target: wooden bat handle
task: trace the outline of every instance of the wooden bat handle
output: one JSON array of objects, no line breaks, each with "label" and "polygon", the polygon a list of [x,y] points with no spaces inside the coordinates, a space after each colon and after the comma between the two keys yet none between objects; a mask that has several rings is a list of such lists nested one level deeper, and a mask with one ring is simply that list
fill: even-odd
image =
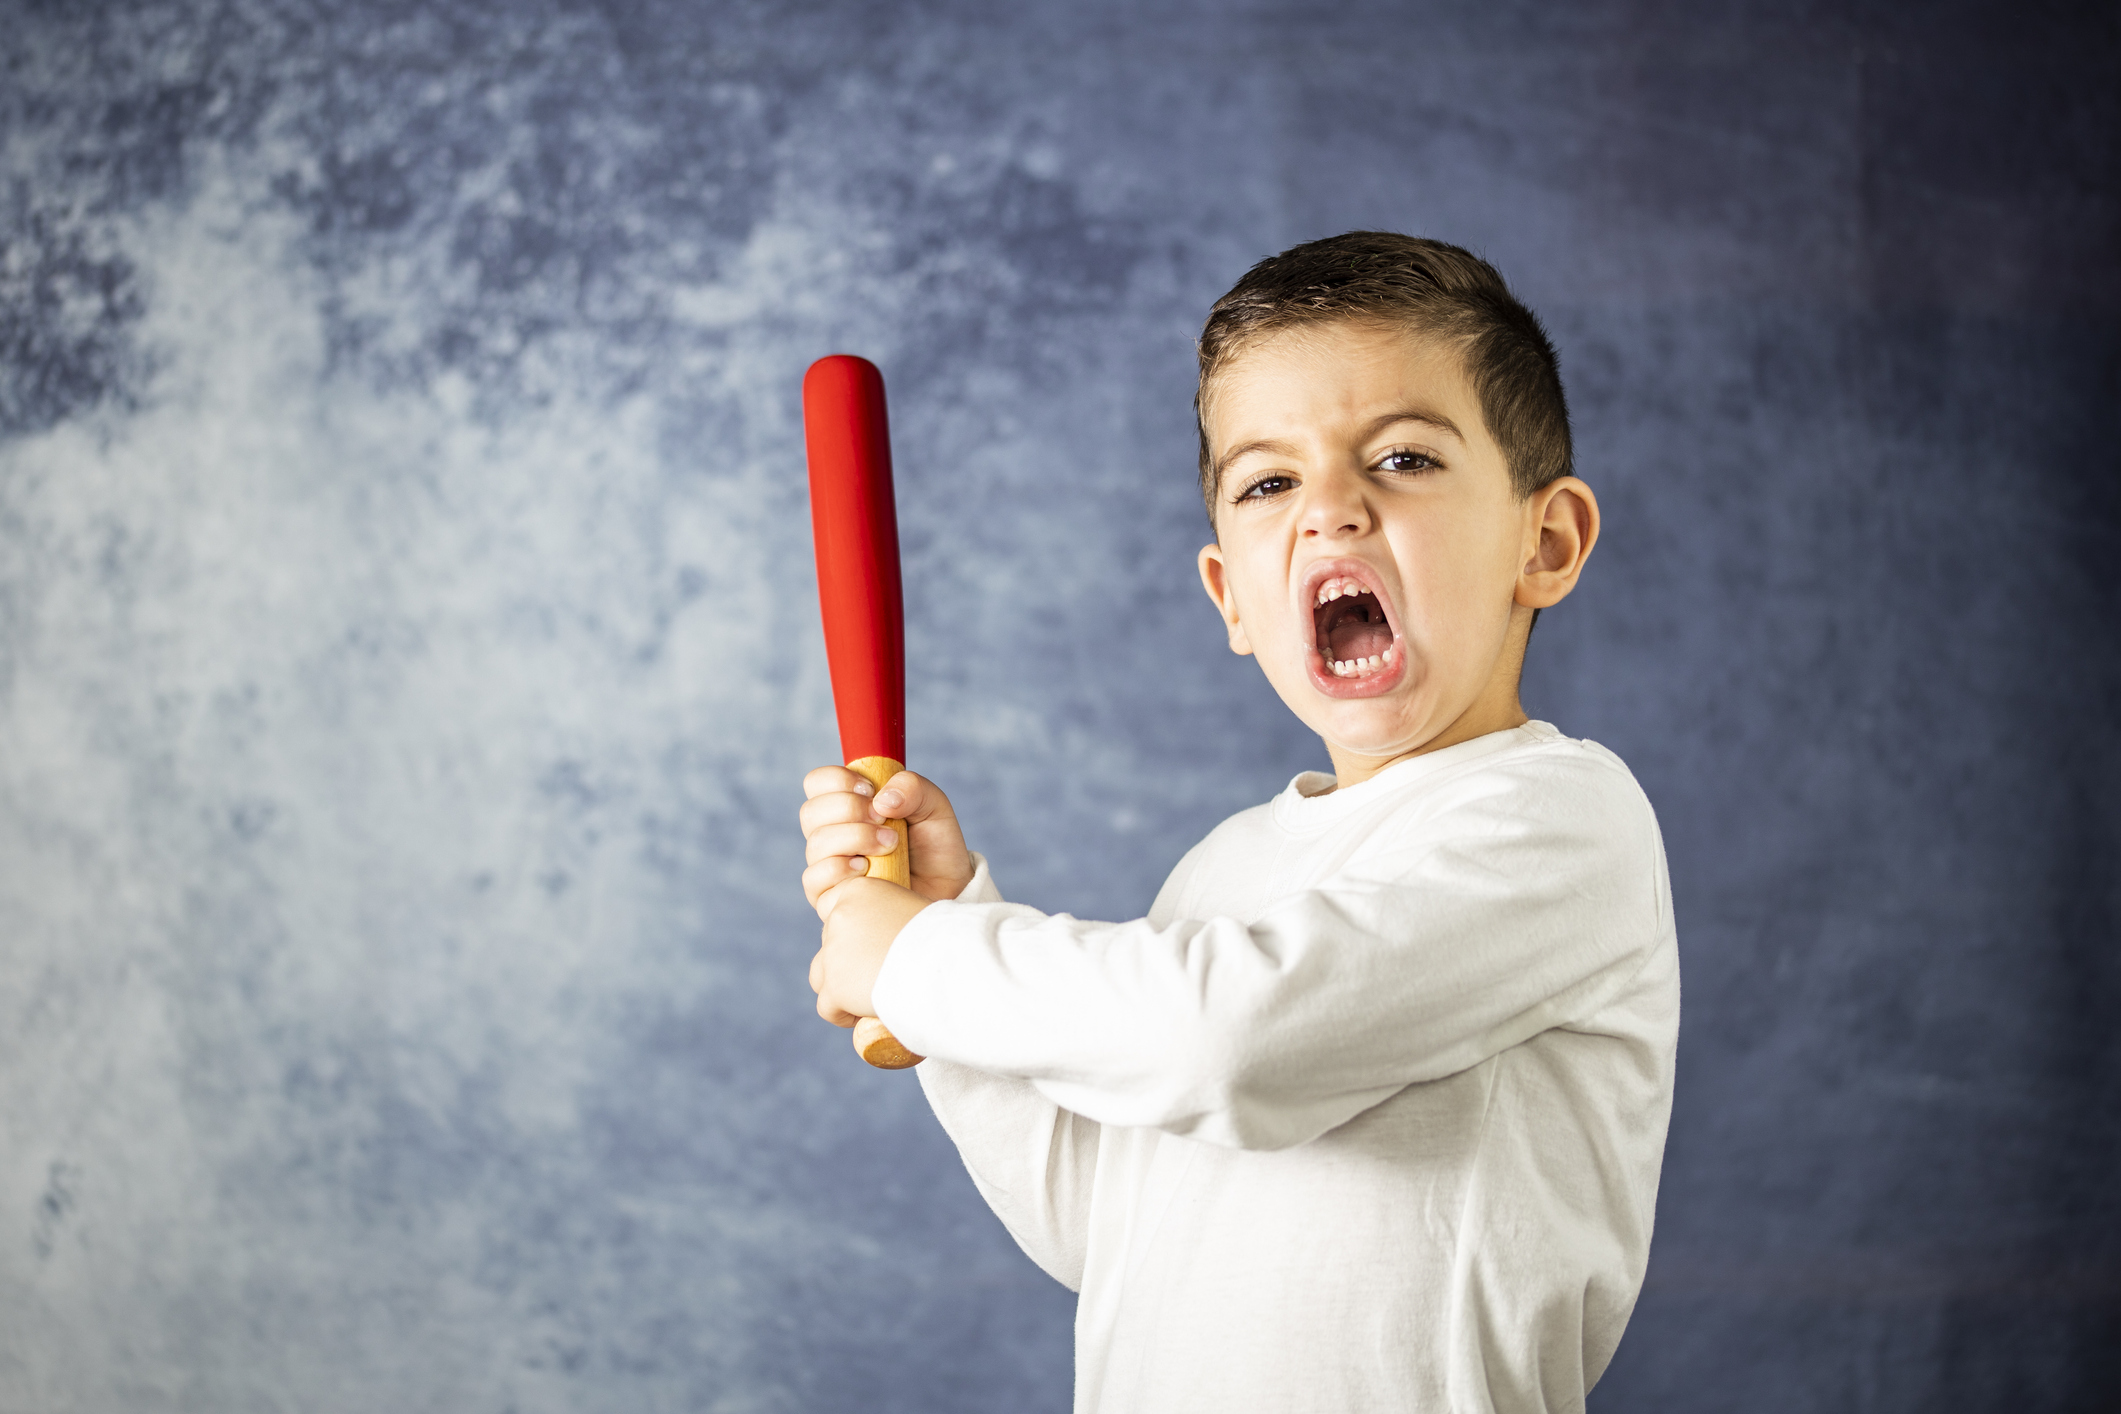
[{"label": "wooden bat handle", "polygon": [[[923,1058],[909,1050],[877,1018],[864,1018],[856,1023],[852,1036],[855,1049],[871,1066],[892,1071],[918,1065]],[[866,876],[905,887],[910,885],[910,856],[906,824],[902,819],[889,821],[899,840],[890,855],[870,857]],[[903,763],[885,756],[866,756],[846,764],[878,790],[903,768]]]}]

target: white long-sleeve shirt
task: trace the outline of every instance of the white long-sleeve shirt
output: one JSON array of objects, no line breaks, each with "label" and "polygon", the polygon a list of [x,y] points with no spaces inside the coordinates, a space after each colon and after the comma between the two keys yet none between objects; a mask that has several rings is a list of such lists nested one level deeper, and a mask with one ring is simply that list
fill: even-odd
[{"label": "white long-sleeve shirt", "polygon": [[1612,753],[1535,722],[1402,762],[1345,791],[1315,773],[1219,826],[1178,864],[1145,920],[1097,924],[1000,902],[984,866],[959,899],[925,908],[898,936],[873,992],[882,1020],[920,1054],[924,1089],[989,1204],[1036,1263],[1078,1292],[1076,1410],[1110,1414],[1577,1410],[1618,1344],[1644,1273],[1671,1095],[1679,1000],[1676,944],[1662,847],[1651,806]]}]

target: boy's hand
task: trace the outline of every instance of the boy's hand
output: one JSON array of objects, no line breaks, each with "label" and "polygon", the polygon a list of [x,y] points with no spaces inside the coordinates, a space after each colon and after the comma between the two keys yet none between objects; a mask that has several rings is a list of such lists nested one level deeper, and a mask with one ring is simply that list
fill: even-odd
[{"label": "boy's hand", "polygon": [[860,1018],[874,1016],[873,986],[895,938],[909,920],[932,901],[894,884],[855,876],[826,891],[817,903],[824,922],[821,947],[810,966],[810,983],[817,994],[818,1015],[840,1028],[852,1028]]},{"label": "boy's hand", "polygon": [[887,853],[896,846],[895,833],[882,825],[889,819],[905,819],[910,832],[911,891],[923,900],[955,899],[973,876],[973,864],[948,798],[933,783],[910,771],[901,771],[872,796],[870,783],[843,766],[827,766],[811,771],[803,781],[807,799],[799,815],[807,846],[803,886],[807,900],[825,917],[824,896],[834,888],[866,875],[869,854]]}]

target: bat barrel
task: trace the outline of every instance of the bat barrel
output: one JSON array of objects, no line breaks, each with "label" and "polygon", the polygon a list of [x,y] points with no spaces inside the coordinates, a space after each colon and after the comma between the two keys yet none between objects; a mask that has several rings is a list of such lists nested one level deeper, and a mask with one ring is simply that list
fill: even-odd
[{"label": "bat barrel", "polygon": [[887,415],[882,377],[873,364],[852,355],[832,355],[813,364],[804,380],[804,407],[820,602],[844,760],[872,757],[905,760],[903,604]]}]

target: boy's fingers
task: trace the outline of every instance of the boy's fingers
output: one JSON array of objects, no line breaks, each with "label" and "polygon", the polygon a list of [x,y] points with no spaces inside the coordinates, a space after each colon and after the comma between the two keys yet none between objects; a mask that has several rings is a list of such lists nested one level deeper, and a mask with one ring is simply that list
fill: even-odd
[{"label": "boy's fingers", "polygon": [[820,911],[821,916],[830,911],[821,901],[822,896],[835,887],[852,879],[866,875],[868,862],[864,857],[835,856],[815,862],[803,872],[802,881],[805,896],[812,906]]},{"label": "boy's fingers", "polygon": [[814,769],[804,777],[805,798],[844,792],[865,796],[873,795],[873,788],[868,781],[857,773],[843,766],[825,766]]},{"label": "boy's fingers", "polygon": [[851,1029],[861,1018],[840,1009],[820,994],[816,1007],[819,1016],[831,1024],[842,1029]]},{"label": "boy's fingers", "polygon": [[897,847],[898,835],[892,827],[860,823],[848,823],[823,826],[809,833],[806,840],[806,864],[815,864],[833,857],[887,855]]},{"label": "boy's fingers", "polygon": [[849,792],[832,792],[809,798],[799,809],[799,823],[805,835],[822,826],[853,821],[875,823],[879,818],[869,798]]}]

